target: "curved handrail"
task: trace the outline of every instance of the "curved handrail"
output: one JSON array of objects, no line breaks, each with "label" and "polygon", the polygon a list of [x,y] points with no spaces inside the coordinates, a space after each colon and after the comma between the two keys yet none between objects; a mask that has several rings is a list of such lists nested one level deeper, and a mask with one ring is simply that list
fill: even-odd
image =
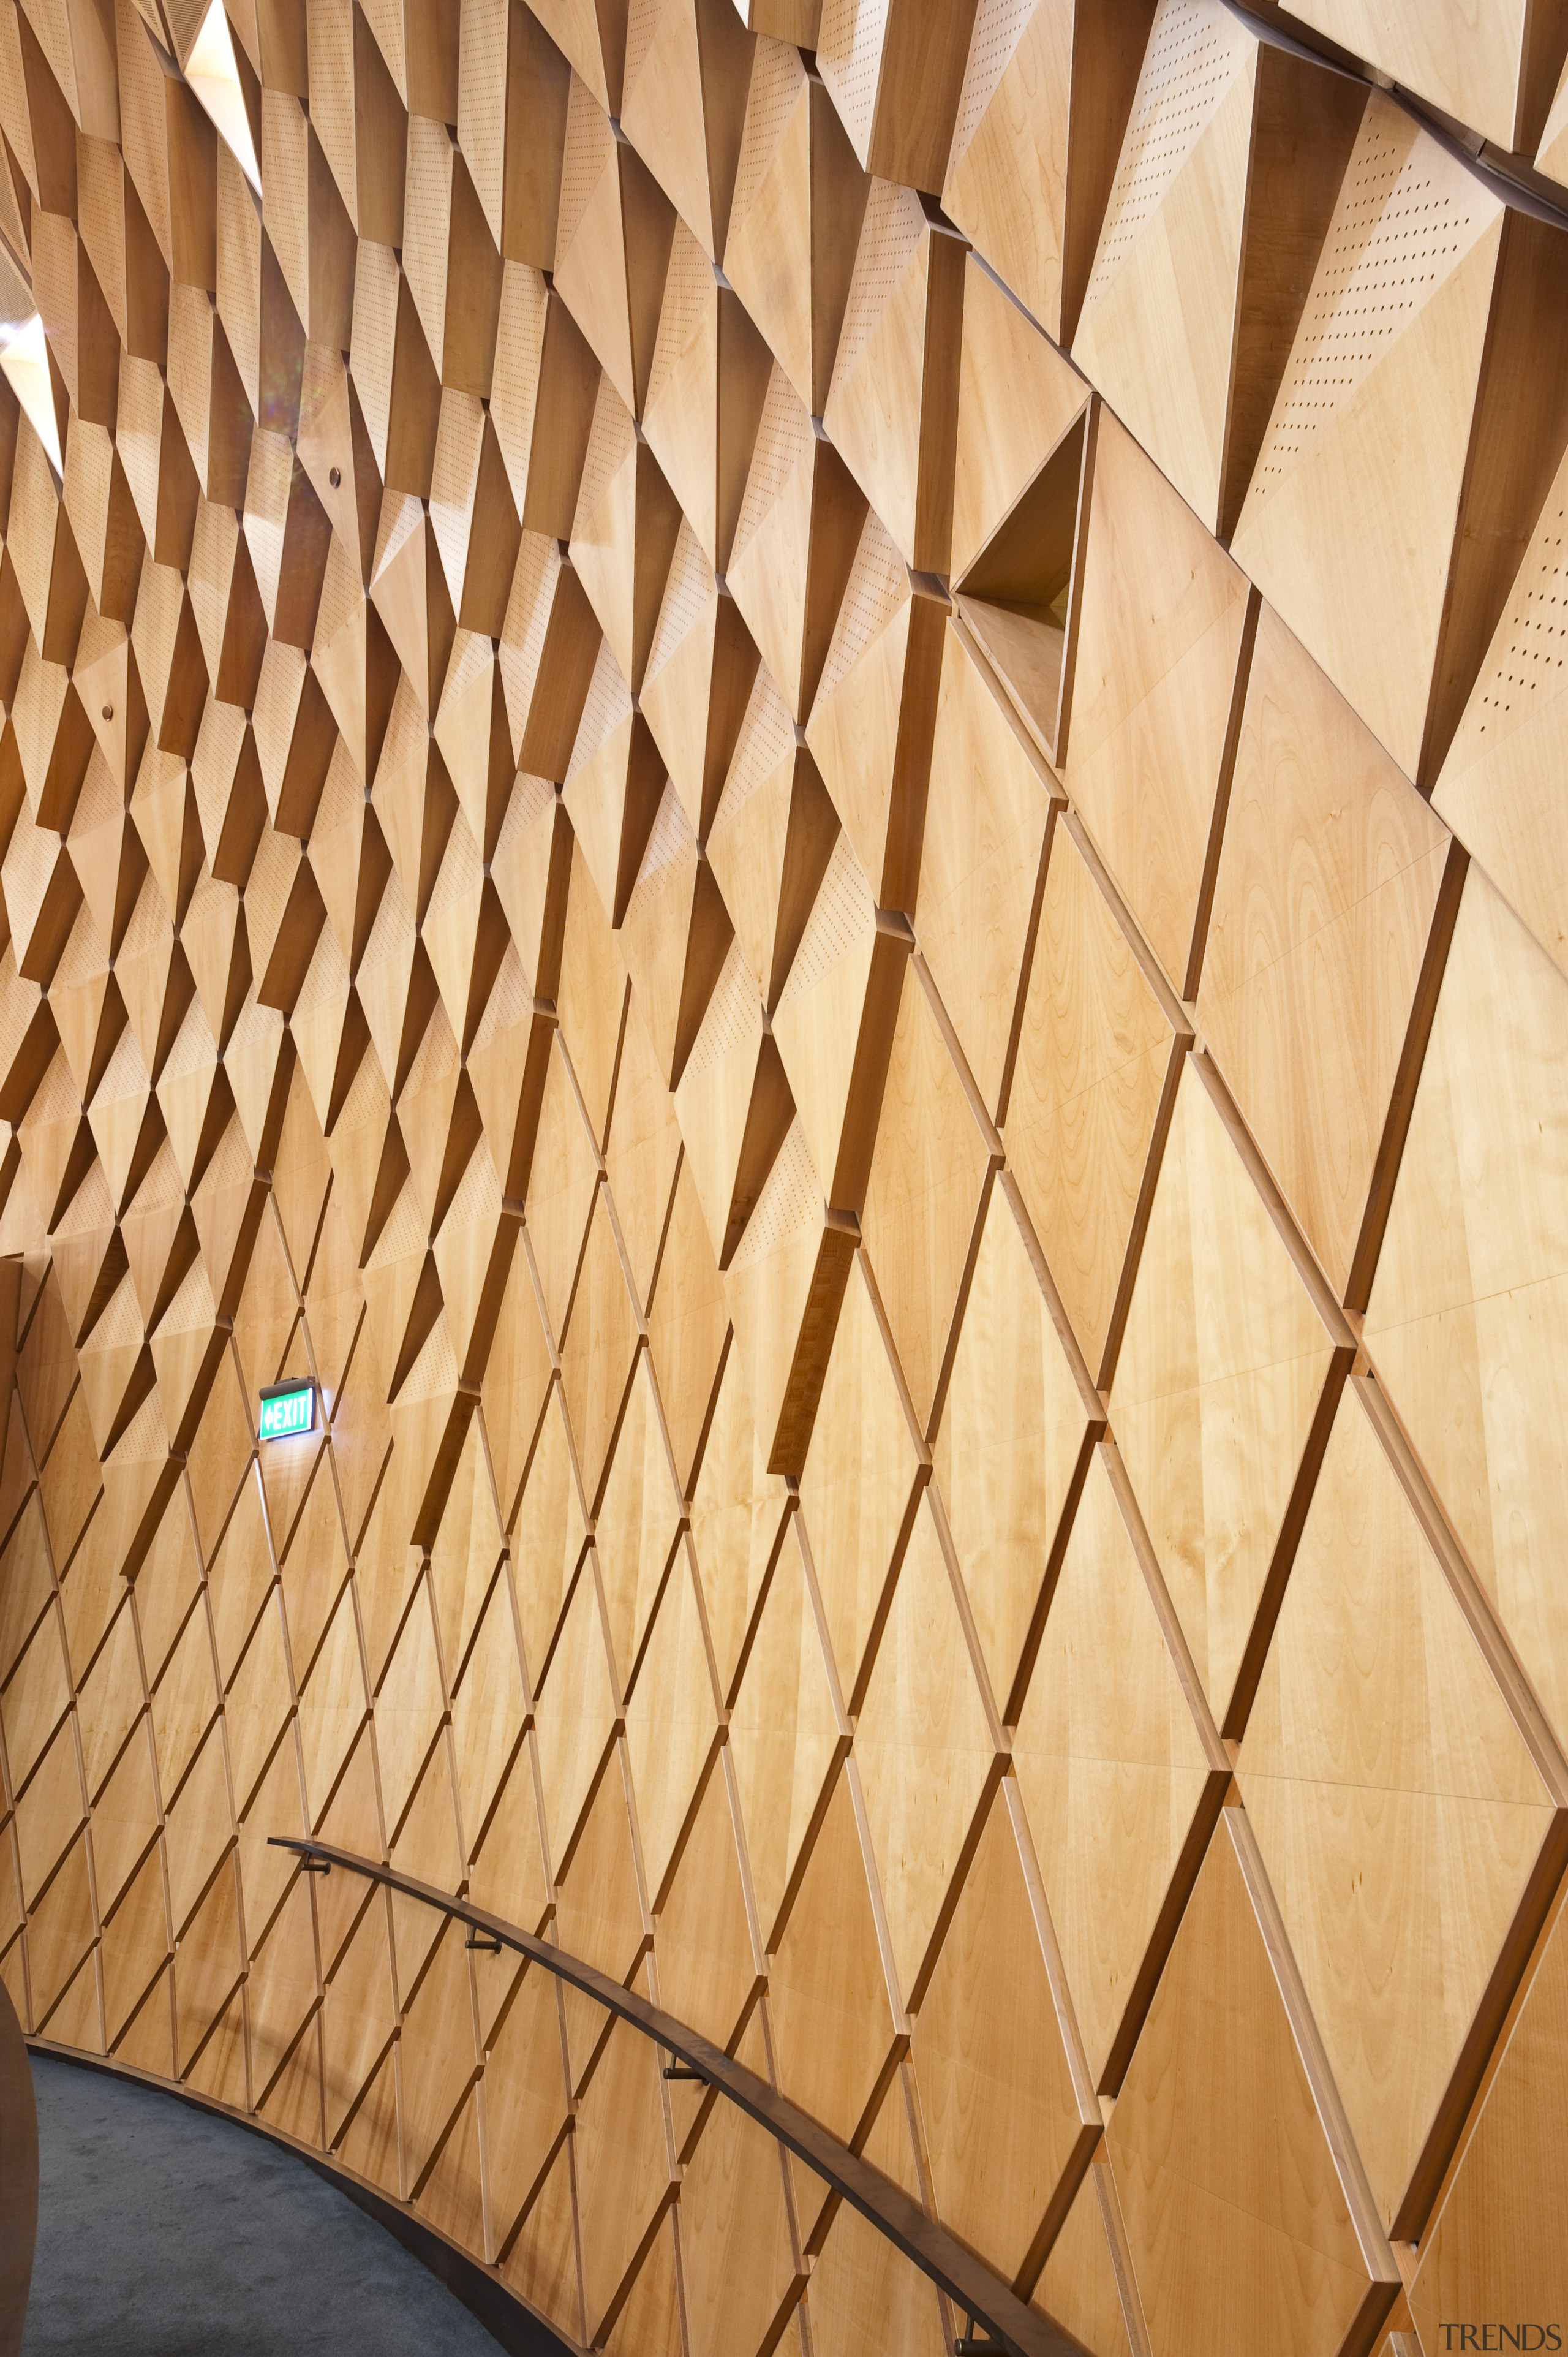
[{"label": "curved handrail", "polygon": [[898,2184],[845,2146],[810,2115],[696,2031],[582,1960],[478,1907],[373,1860],[313,1840],[274,1835],[272,1845],[354,1873],[444,1913],[532,1961],[638,2029],[705,2080],[789,2149],[864,2217],[1012,2357],[1083,2357],[1082,2345],[1052,2319],[1028,2306],[972,2251],[921,2209]]}]

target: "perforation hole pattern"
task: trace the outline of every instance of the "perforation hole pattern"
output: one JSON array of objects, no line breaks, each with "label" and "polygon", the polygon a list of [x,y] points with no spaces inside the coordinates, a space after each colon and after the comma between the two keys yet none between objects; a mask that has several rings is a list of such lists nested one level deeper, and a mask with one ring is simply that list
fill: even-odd
[{"label": "perforation hole pattern", "polygon": [[963,86],[961,95],[948,167],[950,176],[957,167],[974,136],[1001,81],[1036,10],[1036,0],[979,0]]},{"label": "perforation hole pattern", "polygon": [[812,1163],[802,1127],[797,1118],[786,1138],[758,1199],[732,1265],[736,1272],[766,1257],[783,1241],[822,1219],[823,1204],[821,1184]]},{"label": "perforation hole pattern", "polygon": [[737,937],[733,940],[682,1075],[682,1089],[704,1077],[733,1053],[757,1027],[759,1005],[755,978]]},{"label": "perforation hole pattern", "polygon": [[683,858],[693,848],[694,838],[688,816],[674,784],[667,780],[656,818],[638,876],[638,891]]},{"label": "perforation hole pattern", "polygon": [[673,372],[697,331],[706,304],[714,288],[711,264],[690,231],[678,219],[673,242],[644,409],[644,417],[656,411],[668,390]]},{"label": "perforation hole pattern", "polygon": [[553,782],[521,771],[516,778],[504,818],[497,847],[498,853],[526,833],[555,799],[555,791]]},{"label": "perforation hole pattern", "polygon": [[442,1224],[445,1232],[456,1234],[484,1221],[497,1184],[493,1160],[487,1139],[481,1139],[470,1157]]},{"label": "perforation hole pattern", "polygon": [[875,901],[847,835],[841,831],[804,931],[779,1004],[786,1006],[810,991],[864,939],[875,924]]},{"label": "perforation hole pattern", "polygon": [[622,94],[623,114],[640,77],[658,28],[662,0],[631,0],[628,12]]},{"label": "perforation hole pattern", "polygon": [[443,360],[452,155],[445,126],[413,114],[409,123],[409,160],[403,228],[403,270],[438,372]]},{"label": "perforation hole pattern", "polygon": [[631,694],[607,641],[603,640],[568,768],[566,783],[569,787],[584,767],[632,711]]},{"label": "perforation hole pattern", "polygon": [[510,938],[500,968],[480,1019],[469,1055],[478,1053],[530,1014],[532,1002],[522,963]]},{"label": "perforation hole pattern", "polygon": [[886,629],[908,595],[908,575],[898,551],[873,509],[869,511],[861,536],[818,691],[818,703],[824,703],[852,670],[863,652]]},{"label": "perforation hole pattern", "polygon": [[1213,0],[1165,0],[1146,55],[1110,201],[1085,306],[1086,314],[1108,288],[1251,52],[1251,36]]},{"label": "perforation hole pattern", "polygon": [[926,220],[915,192],[890,182],[873,180],[835,359],[830,395],[853,376],[866,344],[887,307],[919,243]]},{"label": "perforation hole pattern", "polygon": [[[384,1116],[386,1083],[374,1051],[367,1050],[350,1084],[339,1116],[352,1127],[379,1112]],[[245,1173],[248,1157],[243,1135],[231,1126],[219,1147],[217,1179],[221,1184]]]},{"label": "perforation hole pattern", "polygon": [[772,775],[794,747],[794,733],[789,713],[768,668],[760,663],[738,736],[714,823],[715,826],[736,816],[760,785]]},{"label": "perforation hole pattern", "polygon": [[813,439],[811,418],[782,369],[774,362],[732,553],[732,564],[741,556],[760,524],[777,500],[795,466]]},{"label": "perforation hole pattern", "polygon": [[492,659],[488,640],[476,632],[461,640],[454,654],[441,694],[440,716],[442,719],[456,709],[463,697],[487,670]]},{"label": "perforation hole pattern", "polygon": [[573,539],[584,534],[612,479],[636,445],[636,428],[607,373],[601,376],[573,526]]},{"label": "perforation hole pattern", "polygon": [[498,223],[504,169],[508,23],[507,12],[472,8],[463,24],[459,52],[458,119],[459,144],[478,194],[495,227]]},{"label": "perforation hole pattern", "polygon": [[864,156],[870,140],[890,0],[824,0],[817,61],[857,152]]},{"label": "perforation hole pattern", "polygon": [[613,134],[602,111],[585,83],[573,74],[563,157],[562,180],[555,249],[557,269],[569,253],[596,185],[613,145]]},{"label": "perforation hole pattern", "polygon": [[454,816],[451,831],[432,893],[426,920],[455,901],[469,898],[477,909],[484,877],[483,864],[469,827],[460,811]]},{"label": "perforation hole pattern", "polygon": [[1568,558],[1564,554],[1564,529],[1568,524],[1568,505],[1561,505],[1541,530],[1529,564],[1516,583],[1507,635],[1507,644],[1481,689],[1478,705],[1480,735],[1530,700],[1542,686],[1563,686],[1552,675],[1568,667]]},{"label": "perforation hole pattern", "polygon": [[713,571],[689,522],[682,517],[646,672],[646,682],[650,682],[667,663],[701,617],[714,588]]},{"label": "perforation hole pattern", "polygon": [[411,920],[405,895],[394,870],[388,879],[360,963],[360,971],[373,974],[378,966],[400,955]]},{"label": "perforation hole pattern", "polygon": [[797,51],[789,45],[764,38],[757,39],[730,217],[730,235],[747,216],[782,143],[791,115],[805,86],[806,77]]},{"label": "perforation hole pattern", "polygon": [[561,562],[553,544],[532,533],[524,535],[514,576],[500,656],[504,677],[525,704],[531,702],[543,651]]},{"label": "perforation hole pattern", "polygon": [[[448,1324],[445,1318],[437,1319],[405,1381],[400,1396],[411,1405],[455,1389],[460,1375]],[[423,1215],[415,1205],[416,1222]],[[413,1194],[412,1186],[405,1189],[405,1197]],[[410,1248],[405,1242],[402,1248],[405,1252]]]},{"label": "perforation hole pattern", "polygon": [[1252,497],[1262,500],[1423,309],[1477,241],[1490,216],[1480,192],[1405,115],[1373,102],[1365,116],[1253,481]]}]

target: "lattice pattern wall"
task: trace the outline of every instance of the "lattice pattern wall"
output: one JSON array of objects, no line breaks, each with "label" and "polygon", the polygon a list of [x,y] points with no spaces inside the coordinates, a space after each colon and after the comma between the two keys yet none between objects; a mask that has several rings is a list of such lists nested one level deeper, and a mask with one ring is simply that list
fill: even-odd
[{"label": "lattice pattern wall", "polygon": [[[43,405],[0,388],[0,1250],[21,1257],[16,1377],[0,1467],[0,1973],[31,2031],[205,2090],[408,2201],[582,2343],[651,2357],[940,2357],[964,2319],[811,2174],[590,2006],[368,1885],[303,1878],[267,1836],[317,1833],[553,1936],[729,2049],[870,2158],[1098,2357],[1439,2351],[1445,2320],[1568,2319],[1568,1584],[1567,231],[1568,18],[1523,0],[1300,1],[1298,38],[1204,0],[0,0],[0,235],[48,339]],[[319,1383],[325,1428],[257,1448],[258,1390],[289,1374]],[[1499,179],[1357,62],[1541,169]]]}]

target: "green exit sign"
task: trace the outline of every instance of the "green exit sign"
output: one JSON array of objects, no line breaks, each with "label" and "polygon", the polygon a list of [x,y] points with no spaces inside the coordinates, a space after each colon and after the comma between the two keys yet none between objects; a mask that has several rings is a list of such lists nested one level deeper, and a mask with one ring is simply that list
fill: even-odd
[{"label": "green exit sign", "polygon": [[309,1432],[315,1426],[316,1387],[313,1382],[306,1381],[274,1385],[261,1392],[259,1434],[263,1440],[281,1439]]}]

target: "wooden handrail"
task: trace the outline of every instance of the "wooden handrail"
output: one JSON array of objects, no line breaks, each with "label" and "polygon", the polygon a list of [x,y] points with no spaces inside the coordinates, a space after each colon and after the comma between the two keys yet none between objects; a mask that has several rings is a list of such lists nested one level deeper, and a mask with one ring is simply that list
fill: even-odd
[{"label": "wooden handrail", "polygon": [[436,1910],[529,1959],[629,2024],[700,2076],[782,2144],[854,2209],[1011,2357],[1086,2357],[1080,2343],[1052,2319],[1026,2304],[972,2251],[910,2198],[904,2189],[836,2138],[817,2120],[699,2033],[579,1958],[456,1897],[404,1875],[389,1866],[310,1839],[274,1836],[271,1845],[355,1874]]}]

